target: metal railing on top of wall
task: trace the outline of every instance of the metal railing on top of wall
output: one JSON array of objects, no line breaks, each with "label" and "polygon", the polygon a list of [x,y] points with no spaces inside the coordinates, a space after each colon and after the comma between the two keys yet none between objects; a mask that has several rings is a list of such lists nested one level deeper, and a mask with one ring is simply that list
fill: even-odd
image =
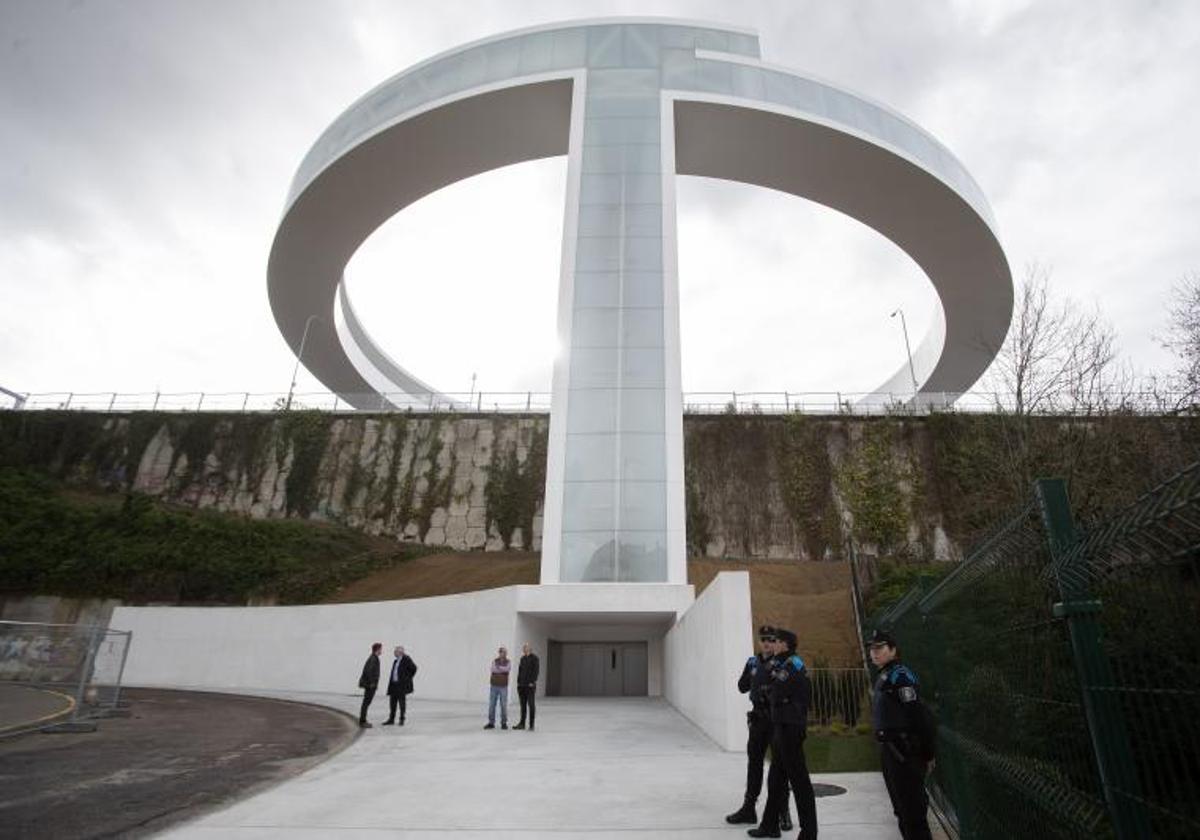
[{"label": "metal railing on top of wall", "polygon": [[[923,415],[946,411],[984,413],[1012,411],[1013,401],[1010,395],[978,391],[962,393],[922,394],[920,404],[912,404],[912,392],[891,394],[860,392],[751,392],[684,392],[683,412],[698,414],[737,413],[755,414],[882,415]],[[0,388],[0,410],[74,410],[104,412],[156,411],[181,412],[276,412],[290,405],[287,392],[41,392],[22,394]],[[478,391],[463,393],[440,393],[417,397],[400,392],[368,395],[351,401],[369,411],[389,412],[512,413],[549,413],[551,406],[551,393],[538,391]],[[1121,411],[1147,414],[1177,412],[1186,401],[1181,394],[1152,392],[1125,393],[1105,400],[1101,405],[1080,406],[1069,403],[1054,404],[1042,413],[1056,414],[1104,411]],[[345,399],[326,391],[291,394],[290,410],[314,410],[350,413],[357,410]]]}]

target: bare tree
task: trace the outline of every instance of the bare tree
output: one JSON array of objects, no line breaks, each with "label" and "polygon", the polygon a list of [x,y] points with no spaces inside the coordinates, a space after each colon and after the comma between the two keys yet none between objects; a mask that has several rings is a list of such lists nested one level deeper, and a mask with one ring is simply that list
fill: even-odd
[{"label": "bare tree", "polygon": [[1004,406],[1019,415],[1053,412],[1089,413],[1113,405],[1130,375],[1116,364],[1116,332],[1096,308],[1084,309],[1069,299],[1053,300],[1049,288],[1049,272],[1036,264],[1029,267],[1018,289],[1013,321],[1003,344],[985,380],[989,389],[1012,401]]},{"label": "bare tree", "polygon": [[1172,287],[1169,302],[1167,332],[1158,339],[1163,347],[1173,352],[1179,360],[1177,368],[1169,378],[1169,385],[1176,393],[1178,405],[1194,405],[1200,398],[1200,272],[1186,275]]}]

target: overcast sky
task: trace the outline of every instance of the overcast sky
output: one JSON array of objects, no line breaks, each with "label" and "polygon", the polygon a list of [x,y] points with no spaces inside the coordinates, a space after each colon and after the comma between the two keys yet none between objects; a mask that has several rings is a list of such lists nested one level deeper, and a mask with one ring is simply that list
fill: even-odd
[{"label": "overcast sky", "polygon": [[[265,276],[267,256],[291,178],[316,136],[354,99],[386,78],[444,49],[518,27],[577,18],[646,14],[737,24],[759,31],[764,59],[867,94],[911,118],[944,143],[973,174],[990,200],[1015,277],[1035,262],[1049,268],[1055,294],[1099,307],[1116,328],[1124,357],[1141,371],[1163,370],[1172,360],[1156,343],[1170,286],[1200,263],[1200,2],[1105,2],[745,2],[418,2],[414,0],[0,0],[0,386],[21,391],[286,391],[293,361],[268,309]],[[905,255],[873,231],[819,205],[756,188],[682,177],[678,186],[684,390],[864,391],[875,387],[904,361],[903,337],[888,312],[903,306],[915,345],[937,302],[931,284]],[[348,268],[350,294],[368,329],[398,362],[443,391],[492,390],[549,390],[566,158],[511,167],[459,183],[409,207],[370,238]],[[321,388],[302,371],[300,390]]]}]

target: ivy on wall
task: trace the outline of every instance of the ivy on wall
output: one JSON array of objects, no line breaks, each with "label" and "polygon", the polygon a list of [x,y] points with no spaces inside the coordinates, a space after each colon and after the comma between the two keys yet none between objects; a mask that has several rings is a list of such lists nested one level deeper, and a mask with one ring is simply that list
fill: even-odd
[{"label": "ivy on wall", "polygon": [[412,506],[413,485],[410,474],[406,472],[403,492],[397,492],[401,485],[400,473],[405,445],[408,438],[408,418],[400,417],[388,421],[386,429],[391,432],[391,444],[388,462],[388,468],[382,494],[382,520],[386,525],[392,521],[393,514],[397,511],[397,498],[404,500],[400,507],[404,513],[402,521],[406,522]]},{"label": "ivy on wall", "polygon": [[430,529],[433,514],[436,509],[448,507],[450,501],[453,484],[455,464],[452,458],[448,471],[442,475],[438,461],[444,447],[442,436],[442,418],[436,415],[429,421],[428,430],[424,437],[427,449],[424,457],[428,462],[428,466],[424,474],[425,490],[421,495],[420,504],[414,512],[420,540],[424,542]]},{"label": "ivy on wall", "polygon": [[316,510],[321,463],[328,446],[333,415],[311,410],[290,412],[282,416],[279,425],[279,435],[276,441],[276,458],[281,467],[290,450],[291,462],[286,481],[286,510],[289,515],[308,516]]},{"label": "ivy on wall", "polygon": [[[845,511],[858,541],[876,544],[882,555],[930,555],[929,536],[940,525],[951,541],[965,547],[1028,493],[1034,477],[1056,475],[1068,479],[1073,505],[1081,517],[1126,504],[1149,486],[1200,457],[1200,418],[1112,414],[1099,417],[1024,417],[945,413],[923,418],[832,418],[735,414],[687,417],[684,425],[687,547],[693,557],[717,549],[727,557],[791,554],[816,559],[839,555]],[[175,466],[161,498],[188,505],[246,506],[248,490],[259,514],[336,519],[398,536],[427,539],[435,512],[454,501],[457,436],[463,423],[491,424],[495,441],[511,439],[515,426],[525,458],[518,457],[518,444],[496,445],[483,472],[487,524],[510,546],[519,527],[528,547],[545,488],[546,419],[389,415],[346,418],[306,410],[281,414],[211,414],[0,411],[0,466],[31,468],[79,486],[131,490],[151,441],[167,434]],[[268,470],[279,470],[285,495],[281,512],[256,497]],[[379,423],[377,444],[364,446],[368,423]]]},{"label": "ivy on wall", "polygon": [[798,413],[784,418],[777,445],[778,480],[784,503],[793,522],[802,535],[809,559],[822,559],[828,554],[840,557],[842,545],[840,522],[833,501],[831,482],[832,469],[828,448],[830,424]]},{"label": "ivy on wall", "polygon": [[[487,481],[484,491],[486,521],[489,528],[495,527],[506,550],[511,546],[516,529],[521,528],[524,549],[528,551],[532,543],[534,519],[542,504],[544,492],[548,429],[519,429],[522,440],[513,442],[502,448],[499,444],[502,432],[502,421],[494,420],[492,424],[493,438],[497,443],[492,447],[490,463],[486,469]],[[526,458],[522,461],[518,455],[518,442],[527,448]]]},{"label": "ivy on wall", "polygon": [[837,488],[852,517],[852,532],[857,541],[876,545],[883,554],[906,553],[909,524],[914,520],[913,512],[921,507],[917,503],[921,490],[920,477],[911,460],[908,447],[902,444],[903,421],[874,420],[861,422],[861,440],[848,448],[834,472]]}]

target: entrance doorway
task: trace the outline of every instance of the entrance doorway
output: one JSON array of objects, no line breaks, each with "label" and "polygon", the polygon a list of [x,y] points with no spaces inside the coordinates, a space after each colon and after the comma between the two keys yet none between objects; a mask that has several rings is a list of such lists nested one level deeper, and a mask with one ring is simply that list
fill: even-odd
[{"label": "entrance doorway", "polygon": [[548,645],[548,666],[547,695],[552,696],[648,696],[648,655],[646,642],[558,642],[551,640]]}]

